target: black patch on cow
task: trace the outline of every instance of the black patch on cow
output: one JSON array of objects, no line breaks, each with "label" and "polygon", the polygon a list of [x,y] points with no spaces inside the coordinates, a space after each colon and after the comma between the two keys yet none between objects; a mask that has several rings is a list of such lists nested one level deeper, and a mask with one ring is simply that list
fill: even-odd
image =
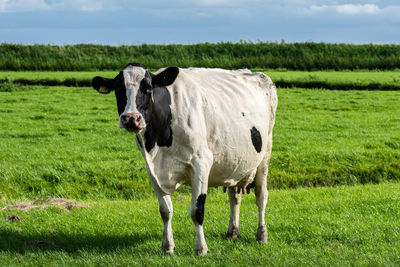
[{"label": "black patch on cow", "polygon": [[153,76],[152,78],[153,86],[167,86],[172,84],[175,80],[179,73],[179,68],[175,67],[169,67],[165,69],[165,70],[158,74]]},{"label": "black patch on cow", "polygon": [[152,95],[151,94],[153,90],[152,89],[150,72],[146,71],[145,78],[141,81],[138,92],[137,92],[135,101],[136,103],[137,110],[142,114],[145,120],[146,124],[148,124],[151,120],[151,115],[154,111],[154,104],[151,103],[151,99]]},{"label": "black patch on cow", "polygon": [[171,102],[171,98],[169,93],[166,87],[158,87],[153,89],[153,96],[154,102],[151,102],[147,111],[139,109],[138,101],[138,97],[137,95],[136,102],[140,113],[145,114],[145,119],[147,123],[146,131],[144,135],[145,139],[145,148],[149,153],[154,146],[156,142],[159,147],[166,146],[168,147],[172,145],[172,138],[173,138],[171,126],[172,114],[170,107]]},{"label": "black patch on cow", "polygon": [[254,126],[250,131],[251,133],[251,137],[253,145],[256,151],[259,153],[261,152],[262,145],[262,141],[260,133]]},{"label": "black patch on cow", "polygon": [[197,224],[198,222],[200,226],[201,225],[203,224],[204,216],[204,209],[206,198],[206,194],[202,194],[198,196],[196,206],[196,210],[195,217]]},{"label": "black patch on cow", "polygon": [[124,112],[127,102],[126,89],[124,81],[124,77],[122,71],[114,78],[114,85],[116,100],[117,101],[118,113],[120,115]]},{"label": "black patch on cow", "polygon": [[244,111],[243,113],[242,111],[241,114],[244,118],[245,114]]},{"label": "black patch on cow", "polygon": [[[179,69],[175,67],[170,67],[157,75],[153,75],[150,80],[146,72],[146,78],[142,80],[139,91],[136,97],[136,104],[139,112],[141,112],[145,118],[147,124],[146,131],[144,135],[145,139],[145,147],[147,152],[150,152],[154,147],[156,142],[159,147],[165,146],[169,147],[172,145],[173,133],[171,128],[172,114],[170,106],[171,104],[171,95],[166,87],[174,82],[179,72]],[[151,101],[151,94],[152,92],[153,101]]]}]

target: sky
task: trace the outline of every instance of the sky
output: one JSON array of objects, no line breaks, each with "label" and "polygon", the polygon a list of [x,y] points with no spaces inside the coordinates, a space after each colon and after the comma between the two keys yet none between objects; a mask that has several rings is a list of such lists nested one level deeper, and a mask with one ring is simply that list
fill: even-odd
[{"label": "sky", "polygon": [[335,0],[330,1],[322,0],[246,0],[130,0],[0,0],[0,43],[37,44],[52,44],[59,45],[85,43],[114,45],[165,44],[191,44],[207,42],[238,42],[242,40],[256,42],[311,42],[400,44],[400,0],[347,1]]}]

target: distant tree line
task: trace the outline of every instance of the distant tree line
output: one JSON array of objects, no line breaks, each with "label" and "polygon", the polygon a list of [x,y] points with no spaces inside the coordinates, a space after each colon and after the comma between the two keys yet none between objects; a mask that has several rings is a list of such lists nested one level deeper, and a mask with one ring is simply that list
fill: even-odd
[{"label": "distant tree line", "polygon": [[263,42],[255,43],[247,42],[233,43],[227,42],[225,43],[207,43],[188,45],[150,45],[114,46],[83,44],[59,46],[51,45],[36,45],[0,44],[0,70],[23,70],[80,71],[103,70],[119,70],[130,62],[140,62],[148,68],[153,69],[171,65],[183,67],[195,66],[200,67],[215,67],[231,69],[250,68],[299,70],[356,70],[360,69],[373,70],[391,70],[400,68],[400,45],[386,45],[366,44],[362,45],[346,44],[315,43],[311,42],[301,43],[277,43]]}]

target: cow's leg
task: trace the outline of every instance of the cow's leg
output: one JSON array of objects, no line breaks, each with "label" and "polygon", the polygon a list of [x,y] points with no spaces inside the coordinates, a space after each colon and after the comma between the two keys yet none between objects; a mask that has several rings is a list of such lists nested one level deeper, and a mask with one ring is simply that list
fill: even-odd
[{"label": "cow's leg", "polygon": [[256,204],[258,208],[259,216],[259,220],[256,238],[258,242],[262,243],[266,243],[268,239],[267,229],[265,223],[265,208],[268,200],[267,181],[268,170],[271,153],[272,143],[272,134],[268,140],[267,147],[267,152],[264,158],[258,167],[255,178],[255,186]]},{"label": "cow's leg", "polygon": [[167,254],[172,254],[174,251],[175,246],[173,237],[172,226],[171,220],[172,220],[173,211],[173,207],[170,195],[165,195],[160,198],[158,198],[159,202],[159,209],[163,222],[164,226],[163,235],[162,248],[162,252],[169,253]]},{"label": "cow's leg", "polygon": [[172,226],[171,222],[173,213],[173,206],[170,195],[163,193],[153,182],[152,178],[151,181],[154,191],[155,192],[159,202],[159,210],[161,217],[163,221],[163,238],[161,250],[165,253],[172,254],[174,251],[175,246],[173,237]]},{"label": "cow's leg", "polygon": [[192,199],[190,207],[190,214],[195,226],[196,233],[195,250],[195,255],[203,255],[208,252],[208,248],[205,239],[203,229],[204,212],[207,190],[206,191],[207,185],[201,185],[202,189],[198,190],[194,190],[195,186],[193,187],[192,194]]},{"label": "cow's leg", "polygon": [[212,162],[212,155],[210,151],[196,161],[193,165],[192,191],[192,197],[190,207],[190,214],[195,226],[196,233],[195,250],[195,255],[203,255],[208,252],[208,248],[205,239],[203,230],[204,210],[207,192],[208,184],[208,177]]},{"label": "cow's leg", "polygon": [[229,224],[227,234],[226,232],[226,237],[234,239],[238,237],[239,233],[239,219],[240,209],[241,199],[242,197],[240,188],[229,187],[228,189],[228,193],[230,202],[230,209],[231,211]]}]

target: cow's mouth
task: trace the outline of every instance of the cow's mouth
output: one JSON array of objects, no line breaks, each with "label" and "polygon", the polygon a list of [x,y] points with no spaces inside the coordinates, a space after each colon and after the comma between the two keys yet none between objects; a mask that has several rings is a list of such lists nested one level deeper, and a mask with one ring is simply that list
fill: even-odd
[{"label": "cow's mouth", "polygon": [[133,133],[137,133],[136,134],[142,131],[144,128],[139,128],[135,126],[131,127],[133,126],[125,126],[124,128],[129,132]]},{"label": "cow's mouth", "polygon": [[136,128],[137,129],[133,128],[127,127],[125,128],[128,132],[132,132],[136,133],[140,130]]}]

